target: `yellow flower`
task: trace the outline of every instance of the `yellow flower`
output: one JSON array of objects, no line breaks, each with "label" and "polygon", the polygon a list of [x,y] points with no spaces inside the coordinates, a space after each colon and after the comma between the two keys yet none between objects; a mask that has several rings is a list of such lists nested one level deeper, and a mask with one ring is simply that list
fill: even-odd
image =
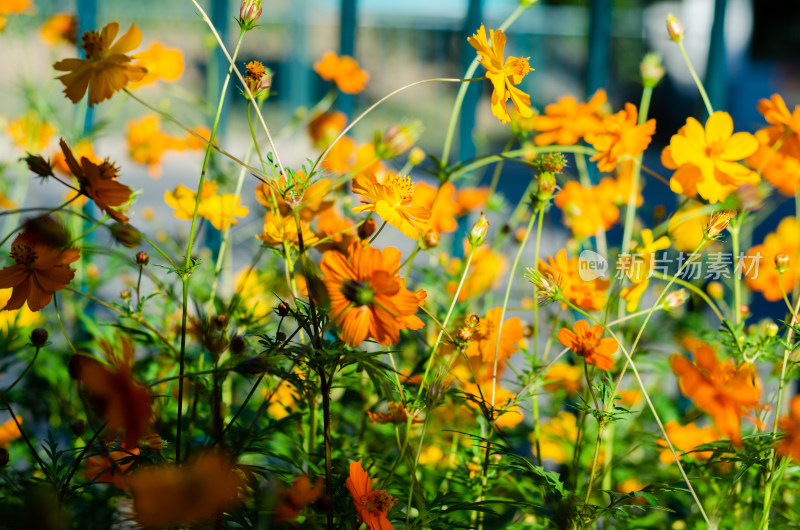
[{"label": "yellow flower", "polygon": [[563,96],[558,102],[547,105],[544,110],[544,114],[534,117],[534,129],[542,132],[533,139],[536,145],[549,145],[553,144],[566,145],[574,145],[587,134],[599,131],[602,126],[602,121],[605,114],[603,110],[607,98],[605,90],[599,89],[587,103],[578,103],[573,96]]},{"label": "yellow flower", "polygon": [[299,399],[298,395],[294,388],[287,381],[283,381],[278,387],[276,382],[272,389],[267,387],[262,389],[262,395],[265,400],[269,399],[269,405],[266,412],[277,421],[284,418],[296,410]]},{"label": "yellow flower", "polygon": [[31,0],[0,0],[0,31],[4,30],[6,23],[5,15],[23,12],[31,6]]},{"label": "yellow flower", "polygon": [[619,210],[614,204],[618,194],[617,187],[613,179],[605,178],[596,186],[585,187],[575,181],[568,181],[555,197],[554,201],[557,207],[563,211],[563,223],[570,228],[576,238],[581,239],[596,235],[601,229],[606,230],[610,229],[619,218]]},{"label": "yellow flower", "polygon": [[504,50],[506,37],[501,30],[490,30],[491,48],[487,39],[484,24],[478,30],[468,41],[476,50],[480,58],[480,62],[486,70],[486,76],[492,83],[494,89],[491,98],[491,111],[504,125],[512,120],[507,108],[507,99],[511,100],[520,116],[526,118],[533,116],[533,112],[530,106],[530,96],[515,86],[519,84],[527,73],[533,70],[529,65],[528,58],[509,57],[504,59]]},{"label": "yellow flower", "polygon": [[119,24],[115,22],[106,25],[100,32],[93,30],[83,33],[81,46],[85,53],[87,59],[65,59],[54,64],[54,70],[69,72],[56,78],[65,85],[64,93],[74,103],[78,103],[89,89],[88,103],[90,107],[109,98],[132,81],[139,81],[144,77],[147,71],[144,67],[130,64],[133,59],[126,54],[138,46],[142,39],[141,31],[133,25],[116,43],[112,44],[119,31]]},{"label": "yellow flower", "polygon": [[[248,208],[241,205],[241,199],[232,194],[218,195],[216,182],[204,182],[200,196],[200,204],[198,208],[198,216],[205,218],[219,231],[227,229],[229,225],[235,225],[239,221],[234,217],[244,217],[248,212]],[[173,192],[165,191],[165,200],[167,204],[175,209],[174,216],[181,219],[192,219],[198,194],[179,184]]]},{"label": "yellow flower", "polygon": [[[281,245],[285,241],[295,247],[299,246],[299,239],[297,226],[297,222],[293,216],[281,216],[277,215],[272,212],[266,212],[264,220],[263,234],[255,237],[265,242],[267,246],[276,246]],[[301,221],[302,234],[304,247],[314,243],[319,239],[310,229],[307,221]]]},{"label": "yellow flower", "polygon": [[138,64],[146,68],[147,72],[141,80],[132,82],[130,86],[134,89],[150,85],[160,80],[172,83],[178,80],[182,75],[185,68],[183,55],[180,49],[166,47],[158,42],[153,42],[147,50],[138,53],[133,56],[134,59],[138,60]]},{"label": "yellow flower", "polygon": [[47,43],[51,45],[55,45],[62,41],[64,41],[75,44],[77,40],[78,23],[77,19],[74,15],[67,13],[59,13],[48,18],[40,28],[39,33],[41,38]]},{"label": "yellow flower", "polygon": [[[0,425],[0,448],[4,448],[8,446],[10,442],[20,437],[21,436],[21,432],[16,422],[12,418]],[[18,417],[18,420],[21,425],[22,422],[22,418]]]},{"label": "yellow flower", "polygon": [[[23,305],[19,310],[0,311],[0,326],[9,329],[13,327],[20,328],[28,327],[40,323],[43,319],[41,312],[34,312],[29,309],[27,305]],[[9,288],[0,290],[0,307],[5,307],[11,296],[13,289]]]},{"label": "yellow flower", "polygon": [[743,184],[754,184],[760,181],[759,175],[737,161],[744,159],[755,153],[758,148],[758,142],[754,136],[746,132],[733,133],[733,123],[729,113],[719,111],[712,114],[706,123],[705,128],[694,118],[689,117],[686,124],[671,138],[670,145],[662,151],[662,162],[665,167],[676,170],[670,180],[670,188],[675,192],[691,197],[698,194],[712,204],[722,200]]},{"label": "yellow flower", "polygon": [[649,283],[649,279],[655,264],[655,252],[666,249],[671,245],[668,237],[664,236],[655,241],[651,229],[646,229],[641,232],[642,244],[635,248],[630,255],[620,257],[624,265],[623,272],[633,284],[622,289],[620,293],[621,298],[627,301],[626,311],[631,312],[638,308],[639,300],[646,290]]},{"label": "yellow flower", "polygon": [[408,176],[398,175],[387,175],[380,181],[376,175],[369,176],[361,174],[353,182],[353,192],[362,196],[361,201],[363,205],[352,209],[354,213],[374,212],[389,224],[398,228],[405,235],[416,240],[421,232],[425,232],[428,228],[428,223],[431,213],[429,209],[412,204],[414,193],[414,184]]},{"label": "yellow flower", "polygon": [[160,161],[163,155],[167,150],[182,150],[187,148],[187,140],[171,136],[163,132],[160,128],[160,118],[156,115],[148,115],[140,119],[129,121],[126,127],[129,156],[136,162],[147,165],[149,174],[153,177],[159,177],[161,173]]},{"label": "yellow flower", "polygon": [[9,122],[6,131],[16,146],[23,150],[31,152],[35,152],[43,150],[49,143],[55,132],[55,128],[51,125],[43,120],[39,114],[32,110],[30,110],[22,116]]},{"label": "yellow flower", "polygon": [[[565,463],[572,455],[572,446],[576,441],[578,433],[577,420],[575,415],[566,411],[560,411],[548,422],[542,422],[540,429],[541,437],[539,441],[540,454],[542,459],[549,459],[561,464]],[[530,436],[530,441],[535,444],[536,440],[532,432]]]},{"label": "yellow flower", "polygon": [[670,219],[668,223],[668,233],[673,245],[678,251],[685,252],[690,252],[696,249],[704,237],[704,229],[707,224],[709,217],[703,204],[697,203],[690,203],[690,204],[678,210]]}]

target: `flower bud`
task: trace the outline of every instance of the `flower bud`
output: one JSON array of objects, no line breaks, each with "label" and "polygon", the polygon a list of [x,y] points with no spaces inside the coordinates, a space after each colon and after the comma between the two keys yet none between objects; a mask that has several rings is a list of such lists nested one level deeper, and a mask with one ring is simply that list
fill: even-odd
[{"label": "flower bud", "polygon": [[426,156],[424,151],[420,147],[415,147],[411,149],[408,158],[408,163],[414,166],[418,165],[424,161]]},{"label": "flower bud", "polygon": [[277,331],[279,332],[276,332],[276,342],[284,342],[286,339],[287,338],[285,333],[281,331]]},{"label": "flower bud", "polygon": [[648,88],[654,88],[661,80],[665,74],[665,69],[662,64],[660,54],[653,52],[646,54],[640,64],[640,70],[642,82],[643,85]]},{"label": "flower bud", "polygon": [[706,288],[706,290],[711,297],[716,300],[721,300],[724,295],[724,288],[721,282],[715,281],[711,281]]},{"label": "flower bud", "polygon": [[120,297],[121,299],[126,301],[131,299],[131,292],[127,289],[120,292]]},{"label": "flower bud", "polygon": [[262,11],[262,0],[243,0],[240,6],[240,15],[239,22],[242,29],[247,30],[254,28],[256,23],[261,15]]},{"label": "flower bud", "polygon": [[473,335],[473,330],[468,327],[463,327],[459,329],[457,335],[457,339],[461,342],[468,342],[472,339]]},{"label": "flower bud", "polygon": [[746,318],[751,315],[751,310],[749,306],[745,304],[741,304],[739,309],[740,313],[742,319]]},{"label": "flower bud", "polygon": [[136,254],[136,261],[138,265],[143,267],[144,266],[148,265],[149,261],[149,256],[146,252],[142,251],[141,251]]},{"label": "flower bud", "polygon": [[670,37],[673,41],[678,42],[682,41],[684,34],[684,32],[681,24],[676,17],[672,13],[667,15],[666,23],[667,29]]},{"label": "flower bud", "polygon": [[421,135],[424,128],[422,122],[418,120],[414,120],[403,124],[393,124],[388,127],[382,136],[376,140],[376,154],[383,159],[391,159],[410,150],[414,145]]},{"label": "flower bud", "polygon": [[53,167],[50,162],[41,156],[27,153],[27,156],[23,158],[28,167],[33,173],[42,178],[45,178],[54,176]]},{"label": "flower bud", "polygon": [[358,237],[363,240],[368,238],[374,233],[377,228],[377,222],[371,218],[360,224],[357,231],[358,233]]},{"label": "flower bud", "polygon": [[546,173],[561,173],[566,165],[566,159],[563,153],[557,152],[549,153],[542,156],[539,163],[540,171]]},{"label": "flower bud", "polygon": [[778,325],[773,322],[770,322],[765,325],[765,332],[768,337],[772,338],[776,337],[779,331],[779,329]]},{"label": "flower bud", "polygon": [[490,223],[483,212],[482,212],[478,221],[476,221],[468,235],[469,243],[474,247],[480,247],[485,241],[488,229]]},{"label": "flower bud", "polygon": [[290,309],[288,305],[284,302],[280,302],[276,309],[277,314],[282,317],[286,317],[290,313]]},{"label": "flower bud", "polygon": [[135,248],[142,242],[142,234],[135,228],[129,224],[123,225],[119,223],[115,223],[110,230],[113,238],[117,242],[128,248]]},{"label": "flower bud", "polygon": [[269,94],[272,82],[272,71],[268,69],[259,61],[251,61],[245,65],[246,70],[245,82],[254,98],[266,98]]},{"label": "flower bud", "polygon": [[788,270],[790,263],[790,257],[784,253],[780,253],[775,256],[775,266],[778,272],[781,273],[785,272]]},{"label": "flower bud", "polygon": [[45,329],[41,328],[35,328],[31,333],[30,338],[32,345],[38,348],[44,346],[48,339],[48,333]]},{"label": "flower bud", "polygon": [[525,274],[525,278],[529,280],[536,288],[537,300],[538,305],[542,305],[560,300],[562,293],[560,277],[555,277],[549,273],[543,273],[536,269],[528,268]]},{"label": "flower bud", "polygon": [[421,248],[424,250],[429,250],[435,248],[439,245],[440,239],[439,233],[433,230],[429,230],[423,237],[421,243]]},{"label": "flower bud", "polygon": [[718,238],[722,231],[726,229],[731,221],[737,214],[736,210],[723,210],[712,213],[705,228],[705,238],[708,240],[713,240]]},{"label": "flower bud", "polygon": [[247,344],[243,336],[239,335],[235,335],[231,340],[230,345],[230,349],[231,353],[235,355],[239,355],[243,353],[247,348]]},{"label": "flower bud", "polygon": [[673,309],[679,307],[685,303],[690,297],[689,292],[685,289],[680,289],[675,291],[668,293],[665,298],[663,304],[664,309]]},{"label": "flower bud", "polygon": [[465,319],[465,324],[471,328],[475,328],[479,326],[480,322],[480,318],[477,314],[473,313],[469,313]]}]

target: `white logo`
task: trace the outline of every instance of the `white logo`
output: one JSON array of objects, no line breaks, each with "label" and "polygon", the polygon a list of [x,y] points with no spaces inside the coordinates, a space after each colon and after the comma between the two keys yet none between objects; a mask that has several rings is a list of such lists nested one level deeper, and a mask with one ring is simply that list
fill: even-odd
[{"label": "white logo", "polygon": [[583,281],[592,281],[600,277],[604,277],[608,270],[608,262],[602,255],[590,250],[583,250],[579,256],[579,268],[578,272],[580,277]]}]

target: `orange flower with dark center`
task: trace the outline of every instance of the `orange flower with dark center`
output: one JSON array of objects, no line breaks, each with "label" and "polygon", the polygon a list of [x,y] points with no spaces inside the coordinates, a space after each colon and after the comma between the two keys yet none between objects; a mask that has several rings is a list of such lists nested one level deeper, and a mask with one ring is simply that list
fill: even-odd
[{"label": "orange flower with dark center", "polygon": [[617,341],[613,338],[602,338],[604,329],[598,325],[590,326],[586,320],[580,320],[575,323],[572,330],[563,327],[557,334],[557,338],[563,346],[569,348],[577,355],[583,357],[586,363],[594,365],[603,370],[610,370],[615,362],[612,356],[618,349]]},{"label": "orange flower with dark center", "polygon": [[[606,299],[605,294],[611,282],[600,278],[589,281],[580,279],[578,257],[567,258],[566,250],[562,249],[553,257],[548,257],[546,262],[540,260],[537,267],[540,272],[553,278],[557,278],[564,298],[574,304],[586,310],[596,310],[601,308],[605,305]],[[562,306],[566,307],[563,301]]]},{"label": "orange flower with dark center", "polygon": [[605,117],[599,130],[586,134],[586,140],[599,152],[589,160],[597,162],[597,166],[600,171],[609,172],[613,171],[619,162],[636,157],[647,148],[655,131],[655,120],[651,119],[641,125],[637,125],[638,112],[636,106],[630,103],[626,103],[625,108],[616,114]]},{"label": "orange flower with dark center", "polygon": [[[389,412],[376,412],[367,411],[370,423],[384,424],[388,423],[405,424],[408,418],[407,408],[402,403],[390,402],[387,405]],[[414,417],[411,423],[423,423],[425,419]]]},{"label": "orange flower with dark center", "polygon": [[243,480],[230,457],[222,452],[213,450],[199,453],[183,466],[173,465],[140,467],[127,478],[133,497],[134,520],[146,528],[166,528],[190,526],[194,527],[211,523],[224,512],[235,508],[239,502],[239,491],[243,484]]},{"label": "orange flower with dark center", "polygon": [[517,113],[524,118],[532,117],[533,112],[530,106],[530,96],[515,86],[520,84],[525,75],[532,71],[527,58],[512,57],[504,58],[504,52],[506,37],[502,30],[490,30],[487,40],[485,27],[482,23],[477,32],[466,40],[475,48],[480,58],[480,63],[486,70],[486,76],[492,83],[494,89],[491,98],[491,111],[504,125],[512,120],[507,108],[507,100],[511,99]]},{"label": "orange flower with dark center", "polygon": [[[465,351],[466,357],[480,357],[485,363],[493,363],[497,349],[498,332],[500,332],[500,319],[502,312],[502,308],[496,307],[487,312],[486,316],[480,319],[479,327],[474,331],[471,339]],[[499,352],[496,357],[501,361],[508,360],[518,349],[517,344],[523,337],[523,328],[519,317],[514,317],[503,322],[499,345]]]},{"label": "orange flower with dark center", "polygon": [[324,482],[321,478],[317,480],[312,488],[310,478],[306,475],[302,475],[296,478],[290,488],[282,488],[278,493],[278,498],[275,507],[275,513],[274,522],[279,523],[295,520],[306,506],[320,498],[322,496],[324,488]]},{"label": "orange flower with dark center", "polygon": [[352,243],[346,256],[334,251],[325,252],[320,267],[330,299],[331,317],[339,329],[342,340],[351,346],[356,346],[368,338],[372,339],[385,346],[399,342],[399,331],[404,328],[419,329],[423,324],[415,315],[424,296],[424,291],[418,294],[406,289],[404,280],[396,274],[399,268],[401,255],[396,248],[390,246],[381,251],[370,247],[363,248],[360,243]]},{"label": "orange flower with dark center", "polygon": [[324,54],[322,59],[314,65],[314,69],[324,80],[333,81],[341,92],[351,94],[355,94],[361,92],[369,79],[369,74],[360,68],[358,63],[351,56],[338,56],[334,53],[329,51]]},{"label": "orange flower with dark center", "polygon": [[132,358],[111,367],[91,357],[76,354],[70,359],[69,368],[71,377],[81,382],[84,386],[92,404],[96,407],[99,413],[108,423],[108,430],[112,433],[124,432],[124,447],[131,449],[136,447],[140,439],[151,432],[149,426],[153,415],[150,395],[148,390],[132,379],[131,368]]},{"label": "orange flower with dark center", "polygon": [[398,228],[405,235],[416,240],[421,232],[427,231],[431,213],[429,209],[421,206],[414,206],[413,201],[415,186],[408,176],[390,174],[379,180],[377,176],[358,175],[353,182],[353,192],[361,196],[362,205],[352,209],[354,213],[374,212],[389,224]]},{"label": "orange flower with dark center", "polygon": [[79,259],[79,251],[75,248],[64,248],[68,239],[65,229],[52,217],[43,217],[32,223],[12,241],[10,256],[16,263],[0,270],[0,289],[13,288],[12,293],[3,310],[19,310],[25,302],[31,311],[39,311],[50,303],[54,292],[64,289],[74,277],[75,270],[67,266]]},{"label": "orange flower with dark center", "polygon": [[713,349],[708,345],[699,341],[692,341],[691,347],[694,358],[694,362],[680,355],[673,355],[670,359],[671,370],[677,375],[681,391],[693,401],[697,407],[711,415],[719,432],[728,437],[738,446],[741,442],[740,426],[743,415],[756,407],[761,393],[760,383],[753,367],[747,363],[737,368],[730,360],[719,361]]},{"label": "orange flower with dark center", "polygon": [[800,396],[794,396],[791,401],[789,415],[780,419],[777,427],[786,434],[777,446],[778,453],[788,457],[795,461],[800,461]]},{"label": "orange flower with dark center", "polygon": [[571,145],[575,144],[588,134],[598,132],[602,126],[602,120],[606,113],[602,110],[607,98],[605,90],[599,89],[587,103],[579,103],[573,96],[564,96],[558,102],[547,105],[544,110],[544,114],[533,117],[534,129],[541,132],[533,140],[539,146],[554,144],[563,145]]},{"label": "orange flower with dark center", "polygon": [[85,51],[86,59],[65,59],[54,64],[54,70],[69,72],[56,78],[66,86],[64,93],[74,103],[78,103],[89,89],[88,103],[90,107],[109,98],[132,81],[140,81],[148,71],[142,66],[130,64],[133,59],[126,54],[138,47],[142,39],[141,31],[133,25],[117,42],[113,43],[119,31],[119,24],[115,22],[107,25],[99,32],[95,30],[85,32],[82,37],[81,48]]},{"label": "orange flower with dark center", "polygon": [[79,183],[81,193],[92,199],[97,207],[105,212],[112,218],[120,223],[127,224],[129,218],[123,214],[114,209],[123,205],[129,201],[132,192],[130,188],[116,181],[119,169],[107,159],[99,165],[94,163],[86,157],[82,157],[79,164],[66,142],[61,138],[60,146],[65,158],[65,162]]},{"label": "orange flower with dark center", "polygon": [[354,505],[362,522],[371,530],[389,530],[394,528],[388,520],[387,515],[397,501],[391,494],[384,490],[373,490],[369,475],[364,471],[360,461],[350,463],[350,474],[346,481],[346,486],[352,496]]}]

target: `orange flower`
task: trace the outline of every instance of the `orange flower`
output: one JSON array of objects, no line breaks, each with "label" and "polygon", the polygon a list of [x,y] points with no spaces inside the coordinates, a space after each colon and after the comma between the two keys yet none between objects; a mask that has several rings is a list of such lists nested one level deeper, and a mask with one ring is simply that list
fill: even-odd
[{"label": "orange flower", "polygon": [[325,80],[334,81],[340,91],[349,94],[355,94],[361,92],[369,79],[369,74],[360,68],[357,62],[351,56],[338,56],[334,53],[329,51],[324,54],[322,60],[314,64],[314,70]]},{"label": "orange flower", "polygon": [[318,479],[312,488],[310,478],[306,475],[302,475],[295,478],[290,488],[283,488],[278,492],[277,501],[275,507],[275,512],[274,523],[280,523],[295,520],[306,506],[320,498],[323,495],[324,483],[322,479]]},{"label": "orange flower", "polygon": [[75,248],[66,248],[69,237],[63,227],[52,217],[41,217],[34,221],[12,241],[10,256],[16,263],[0,270],[0,289],[14,288],[3,310],[15,310],[21,308],[25,302],[31,311],[39,311],[50,303],[54,292],[64,289],[74,277],[75,270],[67,266],[79,258],[79,251]]},{"label": "orange flower", "polygon": [[[746,283],[749,288],[760,292],[768,301],[776,301],[782,299],[784,292],[789,295],[800,277],[800,223],[795,217],[787,217],[780,222],[775,232],[769,233],[765,238],[762,244],[755,246],[748,251],[743,261],[743,268],[746,273]],[[785,271],[780,274],[775,265],[775,256],[779,254],[785,254],[789,256],[789,264]]]},{"label": "orange flower", "polygon": [[326,242],[318,244],[314,247],[321,251],[336,250],[344,254],[352,243],[358,241],[356,233],[355,226],[348,219],[339,216],[334,208],[329,208],[319,215],[317,221],[317,235],[320,239],[331,238]]},{"label": "orange flower", "polygon": [[7,133],[15,145],[24,151],[35,152],[43,150],[49,143],[55,131],[55,127],[44,121],[38,113],[34,111],[28,111],[21,117],[9,122],[6,129]]},{"label": "orange flower", "polygon": [[604,118],[600,129],[586,134],[586,140],[599,152],[589,160],[598,162],[597,166],[600,171],[609,172],[614,170],[621,161],[637,157],[647,148],[655,131],[655,120],[651,119],[642,125],[637,125],[638,112],[636,106],[627,102],[624,109],[615,114]]},{"label": "orange flower", "polygon": [[390,530],[394,528],[388,520],[387,515],[397,501],[391,494],[384,490],[372,490],[370,476],[364,471],[360,461],[350,463],[350,473],[345,485],[352,495],[354,505],[362,523],[366,524],[369,530]]},{"label": "orange flower", "polygon": [[352,209],[354,213],[374,212],[389,224],[398,228],[405,235],[414,239],[418,239],[419,233],[428,230],[428,223],[431,213],[429,209],[413,205],[414,185],[408,176],[404,176],[399,175],[388,175],[380,181],[375,175],[369,176],[359,174],[353,182],[353,192],[362,196],[360,201],[363,205]]},{"label": "orange flower", "polygon": [[[271,212],[266,212],[264,220],[264,225],[262,235],[255,236],[264,242],[268,246],[277,246],[282,245],[284,241],[295,247],[299,247],[299,237],[298,233],[297,222],[293,216],[288,216],[284,217],[278,216]],[[309,228],[307,222],[300,221],[304,246],[313,244],[317,241],[317,237]]]},{"label": "orange flower", "polygon": [[413,318],[419,307],[421,294],[416,294],[405,288],[405,281],[396,274],[399,268],[401,255],[396,248],[390,246],[381,251],[370,247],[362,247],[360,243],[352,243],[346,256],[334,251],[325,252],[320,265],[326,287],[330,297],[331,317],[339,329],[342,340],[351,346],[356,346],[369,337],[386,346],[399,342],[399,331],[404,328],[417,329],[422,328],[422,321]]},{"label": "orange flower", "polygon": [[139,88],[153,84],[160,80],[171,83],[176,81],[182,76],[185,67],[182,53],[180,49],[166,47],[158,42],[153,42],[147,50],[137,53],[132,57],[138,61],[138,64],[146,69],[146,74],[141,79],[131,83],[131,89]]},{"label": "orange flower", "polygon": [[413,195],[412,204],[430,211],[430,218],[428,222],[429,229],[440,233],[454,231],[458,226],[455,216],[458,216],[461,209],[458,203],[454,201],[455,187],[452,183],[448,182],[444,184],[438,189],[428,185],[424,182],[418,182],[414,190]]},{"label": "orange flower", "polygon": [[[102,163],[102,161],[95,153],[91,141],[85,138],[78,141],[75,145],[72,151],[76,159],[79,159],[85,157],[94,163],[98,165]],[[69,166],[67,164],[63,151],[59,150],[52,155],[51,162],[55,171],[70,177],[71,173]]]},{"label": "orange flower", "polygon": [[263,183],[256,187],[256,198],[265,208],[273,209],[273,195],[282,216],[293,216],[293,206],[299,208],[299,215],[302,220],[309,221],[320,213],[330,208],[334,204],[334,200],[326,200],[327,195],[331,192],[332,186],[330,179],[325,178],[312,183],[301,171],[293,174],[290,185],[283,176],[279,178],[276,184]]},{"label": "orange flower", "polygon": [[483,187],[479,188],[471,187],[466,187],[458,189],[455,196],[455,200],[459,207],[458,216],[463,216],[480,207],[485,204],[489,197],[489,187]]},{"label": "orange flower", "polygon": [[345,136],[332,145],[328,154],[321,164],[328,171],[338,174],[352,172],[356,175],[376,176],[381,179],[390,172],[377,155],[374,144],[370,142],[357,146],[354,140]]},{"label": "orange flower", "polygon": [[615,206],[617,191],[616,185],[612,179],[605,178],[597,186],[585,187],[575,181],[568,181],[556,195],[554,199],[556,206],[562,210],[564,224],[570,227],[575,237],[581,239],[596,235],[600,229],[607,230],[615,224],[619,217],[619,209]]},{"label": "orange flower", "polygon": [[[484,362],[493,363],[497,350],[497,342],[502,308],[497,307],[488,311],[485,317],[481,319],[478,327],[473,333],[472,338],[465,351],[466,357],[480,357]],[[523,338],[523,328],[519,317],[514,317],[503,322],[499,348],[498,359],[504,361],[511,357],[518,350],[517,343]]]},{"label": "orange flower", "polygon": [[48,18],[40,28],[39,33],[40,37],[48,44],[53,45],[63,41],[75,44],[77,40],[78,23],[77,19],[74,15],[67,13],[59,13]]},{"label": "orange flower", "polygon": [[114,209],[123,205],[129,201],[132,192],[130,188],[120,183],[116,180],[119,170],[107,159],[100,164],[96,164],[86,157],[81,157],[80,166],[65,141],[61,138],[60,146],[65,158],[66,164],[79,183],[81,193],[92,199],[97,207],[105,212],[112,218],[120,223],[127,224],[129,218],[123,214]]},{"label": "orange flower", "polygon": [[319,149],[325,149],[341,132],[345,127],[347,123],[347,116],[342,112],[337,111],[333,112],[326,112],[316,115],[309,123],[307,129],[310,137],[314,146]]},{"label": "orange flower", "polygon": [[[468,299],[477,297],[489,290],[495,288],[508,266],[507,260],[504,254],[499,252],[494,252],[486,245],[475,250],[467,276],[458,297],[458,301],[464,301]],[[451,260],[446,271],[458,279],[446,283],[446,291],[450,294],[454,294],[458,284],[458,280],[463,272],[464,260],[455,258]]]},{"label": "orange flower", "polygon": [[782,134],[794,135],[793,141],[798,141],[797,135],[800,135],[800,106],[795,106],[794,110],[790,112],[783,98],[778,94],[773,94],[770,99],[761,99],[757,107],[759,111],[765,118],[768,123],[779,128]]},{"label": "orange flower", "polygon": [[[200,204],[198,208],[198,216],[207,219],[216,229],[221,231],[226,229],[230,226],[236,225],[239,221],[234,217],[243,217],[247,215],[249,209],[241,204],[241,198],[237,198],[235,194],[227,194],[221,195],[217,194],[217,183],[205,181],[200,192]],[[165,202],[176,210],[172,213],[176,218],[191,220],[193,216],[197,197],[196,193],[182,185],[178,185],[173,192],[165,191]]]},{"label": "orange flower", "polygon": [[2,0],[0,3],[0,15],[6,15],[16,13],[20,13],[24,11],[29,8],[32,4],[32,0]]},{"label": "orange flower", "polygon": [[144,67],[130,64],[133,59],[126,54],[138,46],[142,39],[141,31],[132,24],[129,30],[116,43],[112,44],[119,31],[119,24],[115,22],[107,25],[99,32],[95,30],[85,32],[82,37],[81,48],[85,51],[86,59],[65,59],[54,64],[54,70],[69,72],[56,78],[65,85],[64,93],[73,103],[77,103],[82,99],[88,88],[89,94],[88,103],[90,107],[111,97],[117,91],[125,87],[129,82],[142,80],[147,71]]},{"label": "orange flower", "polygon": [[602,370],[610,370],[613,366],[615,361],[611,356],[618,350],[618,344],[614,338],[601,338],[604,331],[602,327],[598,325],[590,327],[587,321],[581,320],[575,323],[571,332],[568,328],[562,328],[557,335],[559,342],[565,347],[569,348],[577,355],[584,357],[585,362],[596,366]]},{"label": "orange flower", "polygon": [[148,115],[136,120],[130,121],[126,127],[129,154],[132,160],[148,166],[148,171],[151,176],[160,176],[161,172],[160,162],[164,153],[169,150],[180,150],[186,148],[186,143],[181,139],[167,135],[160,128],[160,118],[156,115]]},{"label": "orange flower", "polygon": [[564,145],[572,145],[576,143],[588,134],[598,132],[602,126],[602,121],[605,114],[603,110],[607,98],[605,90],[599,89],[587,103],[578,103],[573,96],[564,96],[556,103],[547,105],[544,110],[544,114],[534,117],[534,128],[542,132],[534,138],[534,142],[540,146],[553,144]]},{"label": "orange flower", "polygon": [[533,70],[529,65],[528,58],[509,57],[504,59],[504,49],[507,38],[501,30],[490,30],[491,48],[487,39],[484,25],[482,24],[474,36],[468,37],[468,41],[476,50],[480,58],[480,63],[486,70],[486,76],[492,83],[494,89],[491,98],[491,111],[503,124],[511,122],[511,118],[507,108],[507,100],[511,99],[516,111],[524,118],[530,117],[534,114],[530,106],[530,96],[515,86],[519,84],[527,73]]},{"label": "orange flower", "polygon": [[108,423],[108,430],[113,433],[124,432],[124,447],[131,449],[136,447],[140,439],[150,433],[149,425],[153,415],[150,394],[146,389],[134,380],[131,373],[132,361],[132,350],[129,350],[127,358],[111,367],[91,357],[76,354],[71,357],[69,367],[71,376],[83,384],[92,401]]},{"label": "orange flower", "polygon": [[675,192],[691,197],[698,194],[712,203],[722,200],[743,184],[756,184],[760,179],[759,175],[736,161],[749,157],[758,150],[758,142],[753,135],[743,132],[733,134],[733,123],[729,113],[719,111],[712,114],[706,123],[705,128],[694,118],[689,117],[686,124],[671,138],[670,145],[664,148],[661,155],[662,163],[667,168],[676,170],[670,180],[670,188]]},{"label": "orange flower", "polygon": [[761,391],[757,375],[751,365],[745,364],[737,368],[730,360],[718,361],[714,350],[708,345],[698,341],[692,347],[694,362],[680,355],[673,355],[670,359],[671,370],[677,375],[681,391],[693,400],[696,406],[711,415],[719,432],[731,438],[737,445],[741,443],[740,423],[743,415],[757,406]]},{"label": "orange flower", "polygon": [[[398,424],[407,422],[408,416],[406,407],[402,403],[390,402],[387,404],[389,412],[386,413],[382,412],[375,413],[370,411],[367,411],[370,422],[379,424],[394,423]],[[425,419],[414,417],[411,423],[423,423]]]},{"label": "orange flower", "polygon": [[[21,432],[17,424],[12,417],[0,425],[0,448],[7,448],[11,442],[17,439],[21,436]],[[17,416],[17,419],[21,425],[23,421],[21,417]]]},{"label": "orange flower", "polygon": [[791,401],[789,415],[780,419],[778,424],[778,428],[786,433],[776,448],[779,453],[796,461],[800,461],[800,396],[794,396]]},{"label": "orange flower", "polygon": [[[602,308],[606,301],[605,293],[611,282],[600,278],[590,281],[580,279],[578,257],[567,258],[566,250],[562,249],[554,257],[548,257],[546,263],[540,259],[538,266],[539,272],[559,280],[563,298],[586,310],[596,310]],[[562,306],[566,307],[563,301]]]},{"label": "orange flower", "polygon": [[125,477],[125,473],[130,467],[134,460],[134,456],[139,454],[139,449],[135,448],[130,451],[110,451],[107,456],[100,454],[92,456],[85,461],[86,469],[84,473],[87,479],[94,482],[109,483],[120,489],[129,490]]},{"label": "orange flower", "polygon": [[243,481],[239,473],[235,470],[234,463],[226,454],[213,450],[199,453],[183,466],[171,465],[141,467],[130,474],[127,480],[133,496],[134,520],[143,526],[149,528],[166,528],[184,526],[194,526],[208,524],[224,512],[235,508],[239,501],[239,490],[243,485]]},{"label": "orange flower", "polygon": [[757,151],[747,159],[747,164],[751,167],[760,169],[761,176],[771,183],[779,192],[787,196],[794,196],[800,189],[800,149],[798,149],[798,157],[787,154],[783,142],[787,141],[776,127],[767,127],[756,132],[755,137],[759,143]]},{"label": "orange flower", "polygon": [[[689,457],[698,460],[708,460],[713,453],[711,451],[691,452],[695,447],[718,440],[719,434],[713,426],[699,428],[694,421],[682,427],[679,422],[674,420],[666,423],[665,427],[667,435],[672,443],[676,450],[687,454],[683,455],[682,458]],[[659,439],[657,443],[659,447],[659,459],[662,463],[669,464],[675,461],[674,457],[668,446],[667,442],[663,439]]]}]

